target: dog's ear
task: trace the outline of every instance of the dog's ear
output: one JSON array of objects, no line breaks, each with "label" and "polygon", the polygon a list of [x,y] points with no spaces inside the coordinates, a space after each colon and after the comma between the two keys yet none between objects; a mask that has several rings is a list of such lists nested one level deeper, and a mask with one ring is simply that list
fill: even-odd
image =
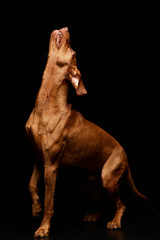
[{"label": "dog's ear", "polygon": [[75,67],[69,67],[67,77],[67,79],[71,81],[72,84],[76,90],[76,94],[79,96],[81,96],[87,94],[87,92],[84,86],[81,76],[80,71]]},{"label": "dog's ear", "polygon": [[76,94],[79,96],[86,95],[87,93],[87,91],[83,83],[82,78],[80,78],[78,86],[76,90]]}]

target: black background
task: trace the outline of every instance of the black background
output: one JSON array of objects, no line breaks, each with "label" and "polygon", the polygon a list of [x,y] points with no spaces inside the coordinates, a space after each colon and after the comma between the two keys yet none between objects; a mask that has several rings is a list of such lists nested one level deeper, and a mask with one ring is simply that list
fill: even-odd
[{"label": "black background", "polygon": [[[71,46],[77,53],[77,63],[82,75],[83,81],[88,92],[85,97],[77,97],[73,88],[69,85],[70,93],[69,100],[72,104],[73,108],[81,112],[85,117],[103,128],[118,140],[127,152],[129,161],[137,188],[147,195],[150,200],[152,207],[144,207],[130,194],[128,202],[130,213],[126,214],[129,220],[138,218],[138,214],[150,211],[154,210],[153,218],[159,214],[159,192],[159,91],[158,38],[156,6],[123,6],[103,7],[94,6],[94,11],[87,7],[78,7],[61,10],[60,6],[29,6],[24,4],[20,6],[12,3],[4,6],[3,11],[1,45],[1,152],[1,174],[2,226],[8,233],[11,226],[17,229],[27,226],[24,231],[25,235],[26,228],[32,230],[31,209],[31,203],[28,191],[28,183],[32,172],[33,162],[33,154],[25,134],[24,126],[33,108],[37,92],[40,86],[42,74],[46,63],[50,33],[54,30],[67,26],[71,36]],[[61,169],[59,176],[56,201],[57,213],[60,219],[79,218],[86,206],[82,191],[75,188],[80,185],[84,173],[76,169]]]}]

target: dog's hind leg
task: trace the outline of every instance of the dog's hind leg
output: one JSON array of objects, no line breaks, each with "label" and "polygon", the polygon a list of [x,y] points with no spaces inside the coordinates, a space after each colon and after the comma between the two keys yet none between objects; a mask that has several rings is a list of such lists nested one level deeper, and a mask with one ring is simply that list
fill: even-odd
[{"label": "dog's hind leg", "polygon": [[116,229],[121,228],[121,220],[126,208],[125,206],[120,199],[119,187],[120,181],[128,165],[127,160],[126,154],[122,148],[117,148],[119,149],[115,149],[104,165],[102,169],[102,175],[101,173],[103,187],[106,189],[114,204],[115,204],[116,210],[114,217],[112,221],[108,222],[107,227],[109,229]]},{"label": "dog's hind leg", "polygon": [[37,164],[35,163],[33,171],[29,184],[29,190],[31,195],[32,201],[32,215],[35,216],[33,217],[38,216],[42,209],[41,208],[40,197],[39,199],[37,184],[38,186],[39,179],[40,181],[41,172]]},{"label": "dog's hind leg", "polygon": [[102,184],[101,177],[97,174],[91,174],[87,179],[85,182],[84,187],[84,191],[86,196],[89,197],[89,200],[94,202],[94,206],[96,209],[97,210],[93,212],[88,214],[83,218],[83,222],[95,222],[99,220],[104,214],[105,212],[106,200],[103,195],[104,191],[103,186],[102,188]]}]

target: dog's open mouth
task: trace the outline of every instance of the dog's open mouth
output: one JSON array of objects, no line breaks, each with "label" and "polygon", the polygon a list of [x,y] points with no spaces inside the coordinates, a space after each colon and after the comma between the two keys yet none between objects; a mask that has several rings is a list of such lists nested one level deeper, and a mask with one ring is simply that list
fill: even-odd
[{"label": "dog's open mouth", "polygon": [[61,47],[62,39],[62,33],[60,31],[56,34],[55,39],[56,45],[58,49]]}]

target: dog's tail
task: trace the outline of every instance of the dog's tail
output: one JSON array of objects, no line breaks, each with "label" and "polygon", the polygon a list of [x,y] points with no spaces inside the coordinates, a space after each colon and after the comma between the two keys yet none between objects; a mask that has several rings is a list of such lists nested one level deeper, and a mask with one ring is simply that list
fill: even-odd
[{"label": "dog's tail", "polygon": [[131,188],[131,189],[135,195],[136,195],[142,199],[148,200],[148,198],[144,195],[139,192],[136,187],[133,180],[130,168],[128,168],[127,171],[126,178],[127,176],[127,181]]}]

